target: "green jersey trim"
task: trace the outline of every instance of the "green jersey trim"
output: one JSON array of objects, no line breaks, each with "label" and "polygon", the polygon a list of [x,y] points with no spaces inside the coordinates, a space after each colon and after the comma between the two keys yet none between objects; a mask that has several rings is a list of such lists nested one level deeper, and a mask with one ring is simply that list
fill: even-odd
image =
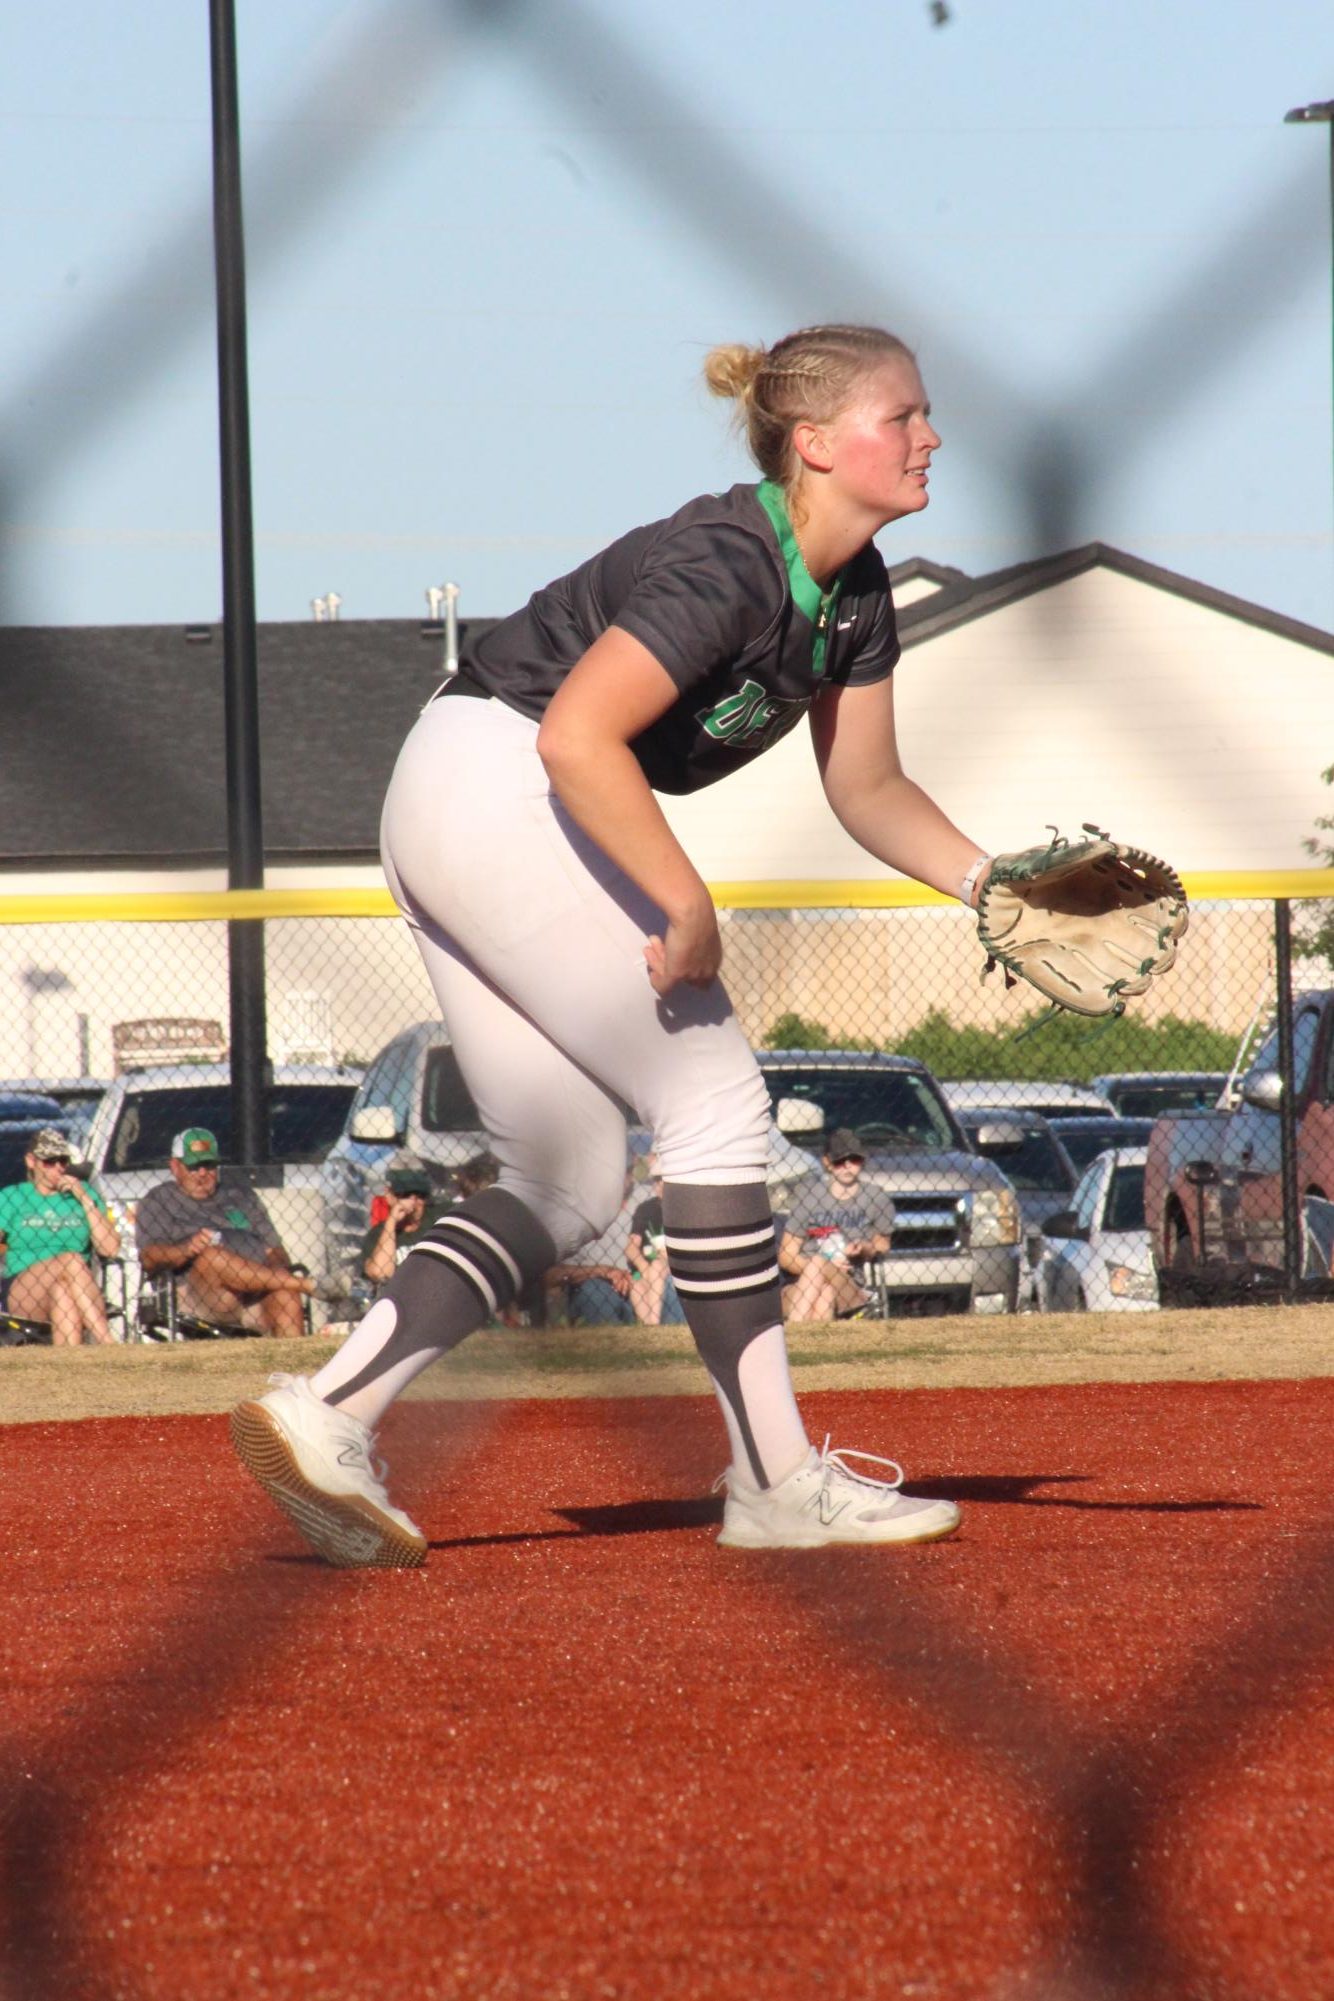
[{"label": "green jersey trim", "polygon": [[827,592],[823,591],[807,569],[792,526],[782,485],[765,479],[756,488],[757,499],[773,525],[787,570],[793,602],[813,626],[812,671],[817,679],[823,674],[828,632],[843,584],[844,572],[840,571]]}]

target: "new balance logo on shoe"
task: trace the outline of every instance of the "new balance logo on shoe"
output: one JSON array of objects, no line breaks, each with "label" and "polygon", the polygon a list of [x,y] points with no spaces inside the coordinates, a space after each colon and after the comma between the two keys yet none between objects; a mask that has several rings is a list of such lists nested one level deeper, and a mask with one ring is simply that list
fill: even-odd
[{"label": "new balance logo on shoe", "polygon": [[850,1498],[835,1499],[834,1491],[828,1486],[824,1486],[819,1491],[817,1498],[818,1512],[822,1524],[827,1527],[835,1521],[840,1514],[844,1513],[850,1504]]},{"label": "new balance logo on shoe", "polygon": [[828,1438],[821,1450],[811,1446],[807,1458],[775,1487],[759,1488],[743,1471],[732,1467],[723,1477],[727,1490],[720,1544],[746,1549],[818,1547],[829,1544],[915,1543],[933,1541],[953,1534],[960,1524],[959,1510],[952,1502],[905,1495],[900,1491],[902,1473],[896,1462],[852,1450],[830,1451]]}]

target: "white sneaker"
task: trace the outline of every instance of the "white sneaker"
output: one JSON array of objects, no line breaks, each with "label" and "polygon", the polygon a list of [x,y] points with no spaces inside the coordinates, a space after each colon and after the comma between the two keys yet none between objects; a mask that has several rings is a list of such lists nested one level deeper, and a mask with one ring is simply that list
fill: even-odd
[{"label": "white sneaker", "polygon": [[408,1516],[391,1505],[383,1483],[384,1465],[371,1460],[375,1436],[363,1422],[318,1398],[307,1378],[274,1373],[268,1394],[234,1407],[230,1421],[232,1442],[242,1463],[324,1559],[336,1567],[416,1567],[424,1564],[428,1542]]},{"label": "white sneaker", "polygon": [[[830,1452],[828,1436],[822,1449],[812,1446],[807,1459],[780,1484],[763,1490],[732,1466],[719,1479],[728,1490],[719,1544],[743,1548],[799,1548],[835,1544],[924,1542],[952,1535],[960,1524],[960,1511],[953,1502],[908,1496],[898,1491],[904,1474],[896,1462],[847,1449]],[[885,1481],[852,1470],[850,1459],[893,1469],[894,1479]]]}]

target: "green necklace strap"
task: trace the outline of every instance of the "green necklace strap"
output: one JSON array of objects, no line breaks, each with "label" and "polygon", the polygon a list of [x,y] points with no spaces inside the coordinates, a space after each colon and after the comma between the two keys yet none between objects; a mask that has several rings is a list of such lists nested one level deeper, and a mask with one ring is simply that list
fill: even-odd
[{"label": "green necklace strap", "polygon": [[780,484],[766,479],[757,487],[757,498],[773,525],[787,570],[793,601],[815,629],[812,653],[812,671],[817,678],[823,673],[828,633],[842,588],[844,572],[840,571],[827,591],[823,591],[810,574],[803,558],[791,523],[784,491]]}]

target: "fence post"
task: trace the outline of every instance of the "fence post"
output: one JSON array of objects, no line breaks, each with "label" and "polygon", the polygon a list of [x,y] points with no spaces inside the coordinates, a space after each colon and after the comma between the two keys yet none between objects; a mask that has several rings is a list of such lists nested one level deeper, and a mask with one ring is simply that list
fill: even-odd
[{"label": "fence post", "polygon": [[[228,855],[228,886],[234,890],[264,887],[246,326],[236,41],[232,0],[210,0],[215,258],[218,334]],[[266,1052],[265,937],[262,919],[229,920],[230,1055],[233,1154],[239,1163],[266,1162],[269,1152],[264,1100]]]},{"label": "fence post", "polygon": [[1290,903],[1280,898],[1274,904],[1278,1059],[1283,1085],[1279,1105],[1281,1192],[1283,1219],[1283,1296],[1288,1302],[1296,1298],[1300,1287],[1303,1229],[1297,1182],[1296,1133],[1296,1091],[1292,1007]]}]

